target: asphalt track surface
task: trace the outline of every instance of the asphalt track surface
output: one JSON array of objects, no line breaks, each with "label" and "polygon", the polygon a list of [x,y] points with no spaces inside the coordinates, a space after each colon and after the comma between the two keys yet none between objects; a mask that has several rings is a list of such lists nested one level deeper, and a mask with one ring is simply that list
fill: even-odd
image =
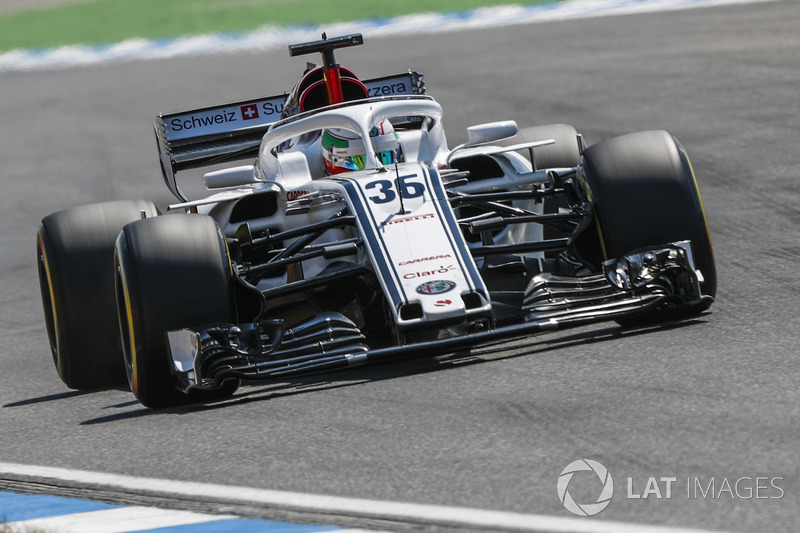
[{"label": "asphalt track surface", "polygon": [[[85,203],[126,198],[150,198],[163,208],[171,199],[160,178],[151,126],[153,115],[287,91],[304,65],[284,52],[156,61],[58,71],[5,73],[0,78],[2,188],[0,212],[0,461],[382,500],[436,504],[569,517],[555,493],[558,475],[566,465],[582,457],[598,460],[615,476],[616,496],[598,520],[742,531],[794,531],[800,518],[800,429],[798,343],[800,192],[797,163],[800,72],[800,2],[786,1],[404,38],[368,39],[365,46],[339,53],[338,60],[366,78],[412,69],[425,73],[429,92],[444,105],[450,145],[464,140],[466,125],[515,118],[522,126],[561,122],[574,124],[592,142],[631,131],[666,128],[681,140],[692,158],[706,206],[717,259],[720,291],[712,312],[690,322],[643,329],[625,329],[609,324],[476,348],[468,359],[384,366],[279,386],[245,387],[229,402],[163,411],[144,410],[124,389],[82,393],[67,390],[55,374],[43,326],[33,242],[41,218],[54,210]],[[686,479],[721,483],[764,476],[776,485],[755,498],[687,494]],[[628,477],[634,493],[642,494],[649,478],[676,477],[671,498],[626,498]],[[587,489],[572,495],[585,501],[598,492]]]}]

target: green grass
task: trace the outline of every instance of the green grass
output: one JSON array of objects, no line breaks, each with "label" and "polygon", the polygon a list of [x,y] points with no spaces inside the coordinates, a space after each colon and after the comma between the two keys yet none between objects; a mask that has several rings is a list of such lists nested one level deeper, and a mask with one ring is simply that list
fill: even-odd
[{"label": "green grass", "polygon": [[314,25],[353,20],[386,18],[411,13],[462,11],[479,7],[516,3],[531,4],[552,2],[557,0],[407,0],[396,2],[385,2],[378,0],[349,0],[345,2],[325,0],[93,0],[88,2],[64,5],[52,8],[15,13],[0,17],[0,52],[16,49],[38,49],[74,44],[97,44],[112,43],[131,38],[159,39],[211,33],[244,32],[266,25],[287,26]]}]

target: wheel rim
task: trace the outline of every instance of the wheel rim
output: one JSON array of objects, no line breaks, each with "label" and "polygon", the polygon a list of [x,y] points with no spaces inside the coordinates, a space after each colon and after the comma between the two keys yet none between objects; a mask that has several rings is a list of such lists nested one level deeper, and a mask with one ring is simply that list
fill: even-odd
[{"label": "wheel rim", "polygon": [[45,319],[46,328],[53,358],[60,375],[61,369],[59,365],[58,351],[58,329],[57,312],[55,308],[55,303],[54,290],[49,266],[43,244],[42,244],[40,235],[39,252],[39,258],[38,267]]},{"label": "wheel rim", "polygon": [[137,368],[135,353],[135,338],[133,326],[133,314],[130,302],[129,293],[121,265],[117,265],[116,270],[116,280],[117,296],[118,314],[120,325],[120,332],[122,340],[122,348],[126,374],[132,391],[135,395],[138,389]]}]

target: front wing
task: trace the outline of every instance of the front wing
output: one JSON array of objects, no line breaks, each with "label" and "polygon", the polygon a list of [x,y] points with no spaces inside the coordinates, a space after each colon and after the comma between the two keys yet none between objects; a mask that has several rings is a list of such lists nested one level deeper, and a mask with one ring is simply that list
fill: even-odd
[{"label": "front wing", "polygon": [[275,381],[302,374],[338,370],[361,365],[441,355],[474,347],[482,343],[639,316],[662,307],[691,307],[711,298],[701,294],[699,284],[703,275],[695,268],[690,241],[683,241],[632,252],[624,257],[605,262],[603,274],[573,278],[541,275],[534,278],[524,304],[525,322],[497,328],[484,324],[485,330],[432,341],[411,343],[370,350],[364,336],[352,322],[338,313],[325,313],[292,328],[285,328],[281,320],[267,320],[246,324],[214,324],[197,328],[168,331],[166,337],[172,359],[172,370],[182,391],[220,388],[226,380]]}]

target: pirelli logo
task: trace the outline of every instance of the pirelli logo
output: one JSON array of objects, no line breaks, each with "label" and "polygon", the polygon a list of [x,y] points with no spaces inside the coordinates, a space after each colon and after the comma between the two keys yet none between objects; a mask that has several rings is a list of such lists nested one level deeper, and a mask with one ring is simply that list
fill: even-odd
[{"label": "pirelli logo", "polygon": [[399,218],[394,218],[390,220],[386,221],[380,222],[381,226],[393,225],[398,224],[415,221],[427,219],[436,217],[431,213],[426,214],[415,216]]}]

